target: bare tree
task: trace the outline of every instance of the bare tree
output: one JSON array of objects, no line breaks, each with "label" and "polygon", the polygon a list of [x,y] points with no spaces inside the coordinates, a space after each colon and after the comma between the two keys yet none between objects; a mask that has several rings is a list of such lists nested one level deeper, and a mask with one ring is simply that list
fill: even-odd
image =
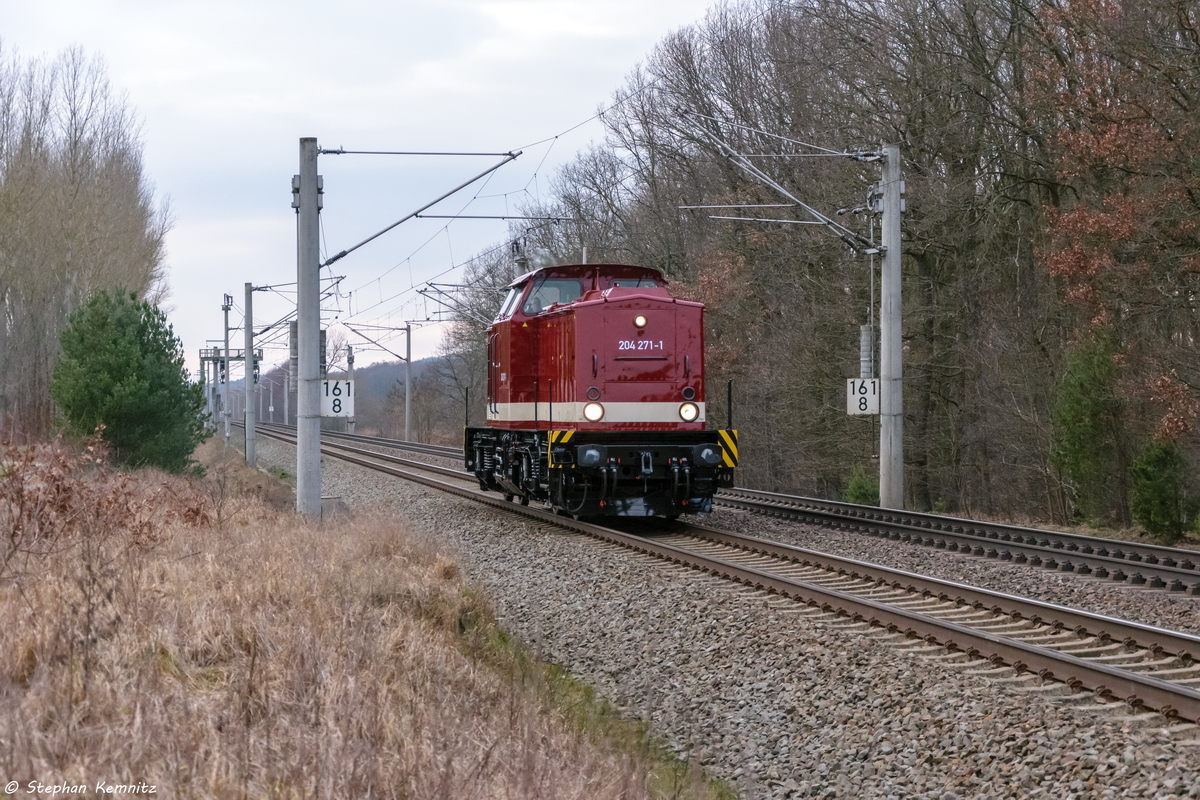
[{"label": "bare tree", "polygon": [[133,291],[139,298],[159,303],[165,295],[164,239],[171,223],[166,204],[156,207],[151,186],[142,172],[140,126],[125,102],[109,85],[103,63],[74,48],[49,61],[24,61],[0,49],[0,251],[0,425],[10,432],[36,436],[45,431],[52,417],[47,381],[58,351],[58,336],[71,313],[98,289]]},{"label": "bare tree", "polygon": [[[1151,0],[1136,7],[1085,0],[797,0],[729,0],[714,7],[703,21],[668,35],[629,76],[603,114],[606,138],[578,156],[553,179],[553,196],[528,211],[565,218],[523,234],[529,249],[553,263],[580,260],[638,263],[665,271],[678,293],[706,302],[710,419],[723,422],[725,382],[736,382],[735,423],[743,432],[742,480],[757,486],[837,496],[854,468],[868,464],[874,445],[870,422],[843,414],[843,379],[857,374],[857,325],[867,321],[870,271],[825,231],[795,224],[804,212],[790,208],[724,215],[774,217],[774,222],[716,220],[691,205],[781,203],[786,198],[736,168],[713,141],[750,155],[772,180],[826,213],[861,206],[875,167],[817,150],[851,151],[900,142],[907,188],[903,251],[907,503],[912,507],[1061,519],[1072,515],[1074,488],[1054,457],[1062,426],[1054,412],[1072,348],[1096,334],[1118,341],[1125,429],[1132,440],[1170,434],[1200,464],[1196,356],[1200,263],[1196,235],[1195,97],[1200,95],[1196,8],[1179,0]],[[455,336],[482,344],[482,336],[465,320]],[[1122,492],[1126,475],[1113,475],[1114,492]]]}]

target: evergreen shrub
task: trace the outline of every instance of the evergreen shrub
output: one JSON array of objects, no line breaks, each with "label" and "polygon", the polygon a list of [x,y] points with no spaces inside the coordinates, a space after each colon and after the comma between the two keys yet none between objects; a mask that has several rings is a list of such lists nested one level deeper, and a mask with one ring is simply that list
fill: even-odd
[{"label": "evergreen shrub", "polygon": [[878,506],[880,501],[878,480],[870,476],[860,465],[854,469],[842,498],[847,502],[862,505],[871,505]]},{"label": "evergreen shrub", "polygon": [[1200,498],[1191,495],[1187,463],[1178,445],[1174,441],[1152,440],[1144,448],[1132,466],[1132,512],[1135,519],[1160,543],[1169,545],[1179,541],[1192,523],[1200,506]]}]

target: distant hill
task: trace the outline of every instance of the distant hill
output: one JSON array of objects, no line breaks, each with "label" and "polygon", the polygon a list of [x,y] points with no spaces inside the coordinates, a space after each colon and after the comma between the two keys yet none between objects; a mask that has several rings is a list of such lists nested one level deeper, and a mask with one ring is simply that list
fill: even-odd
[{"label": "distant hill", "polygon": [[[403,362],[394,361],[392,362],[381,362],[365,367],[356,367],[355,372],[356,389],[360,397],[384,398],[397,382],[403,385],[405,378],[405,366]],[[442,360],[443,357],[430,357],[412,362],[412,378],[414,382],[420,378],[428,368]],[[241,390],[244,385],[244,379],[237,379],[230,384],[231,388]],[[346,370],[335,370],[330,373],[331,377],[346,378]]]},{"label": "distant hill", "polygon": [[[381,362],[365,367],[356,367],[355,372],[356,391],[360,397],[385,397],[398,381],[402,385],[405,379],[405,363],[398,361],[392,362]],[[412,378],[414,382],[420,378],[429,367],[442,360],[442,357],[431,357],[412,362]],[[346,377],[345,371],[336,371],[330,374],[337,377]]]}]

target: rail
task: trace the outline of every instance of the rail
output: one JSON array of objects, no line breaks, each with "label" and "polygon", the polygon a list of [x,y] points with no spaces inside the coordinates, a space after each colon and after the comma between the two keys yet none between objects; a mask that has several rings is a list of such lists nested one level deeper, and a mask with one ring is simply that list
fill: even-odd
[{"label": "rail", "polygon": [[[451,483],[397,467],[398,462],[466,480],[471,474],[338,444],[322,444],[322,452],[331,456],[513,513],[536,519],[784,597],[788,597],[831,613],[875,626],[979,659],[1037,673],[1044,679],[1058,681],[1075,690],[1086,689],[1102,696],[1190,720],[1200,720],[1200,690],[1155,676],[1152,672],[1139,672],[935,616],[753,566],[610,528],[515,504],[461,483]],[[841,562],[840,568],[853,576],[869,570],[886,570],[895,582],[911,584],[922,595],[987,607],[992,602],[999,613],[1016,614],[1057,627],[1072,628],[1076,633],[1147,648],[1191,665],[1200,647],[1198,637],[991,592],[743,536],[708,530],[703,536],[757,552],[769,552],[792,563],[817,558]],[[263,433],[285,441],[295,441],[283,431]]]}]

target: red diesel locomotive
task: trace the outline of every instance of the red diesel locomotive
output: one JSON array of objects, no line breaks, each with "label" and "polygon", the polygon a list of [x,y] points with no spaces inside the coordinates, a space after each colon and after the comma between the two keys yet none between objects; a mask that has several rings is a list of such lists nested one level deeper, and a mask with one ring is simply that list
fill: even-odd
[{"label": "red diesel locomotive", "polygon": [[574,516],[676,516],[686,513],[709,513],[717,486],[731,486],[738,455],[735,430],[706,430],[703,359],[703,304],[672,298],[659,271],[630,265],[575,265],[541,268],[514,279],[487,337],[487,426],[465,428],[464,459],[483,489],[498,491],[527,505],[532,499]]}]

